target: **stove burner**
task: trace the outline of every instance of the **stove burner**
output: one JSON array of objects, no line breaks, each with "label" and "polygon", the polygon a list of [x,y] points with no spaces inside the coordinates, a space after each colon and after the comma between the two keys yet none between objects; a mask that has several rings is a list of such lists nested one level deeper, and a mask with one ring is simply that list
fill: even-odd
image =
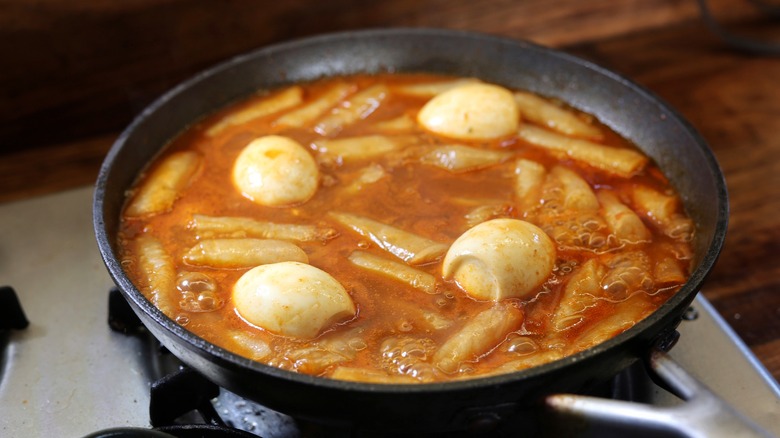
[{"label": "stove burner", "polygon": [[215,410],[211,400],[217,397],[220,391],[218,386],[209,381],[188,367],[184,367],[179,370],[160,379],[153,383],[151,387],[150,414],[152,425],[156,427],[176,424],[175,420],[192,411],[197,411],[207,424],[225,427],[224,423]]},{"label": "stove burner", "polygon": [[0,287],[0,330],[8,330],[13,329],[18,330],[27,328],[29,324],[17,295],[13,288],[6,286]]},{"label": "stove burner", "polygon": [[239,430],[210,425],[185,425],[183,426],[173,426],[150,429],[146,429],[133,427],[127,428],[115,428],[107,429],[90,434],[83,438],[259,438],[256,436]]},{"label": "stove burner", "polygon": [[240,430],[224,426],[204,425],[199,425],[176,425],[157,428],[158,431],[166,433],[177,438],[261,438],[255,435]]},{"label": "stove burner", "polygon": [[111,288],[109,292],[108,309],[108,324],[111,329],[118,332],[126,334],[139,334],[145,332],[145,328],[140,319],[135,313],[121,293],[117,288]]}]

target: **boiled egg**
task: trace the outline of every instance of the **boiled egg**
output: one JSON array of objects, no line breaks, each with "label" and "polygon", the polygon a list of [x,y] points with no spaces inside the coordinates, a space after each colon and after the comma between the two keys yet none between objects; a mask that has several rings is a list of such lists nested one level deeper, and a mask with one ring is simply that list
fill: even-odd
[{"label": "boiled egg", "polygon": [[507,298],[524,298],[536,291],[551,274],[556,258],[556,251],[553,242],[544,231],[532,224],[523,220],[501,218],[487,221],[474,226],[462,234],[450,247],[443,260],[442,271],[444,279],[454,279],[460,288],[476,300],[497,301]]},{"label": "boiled egg", "polygon": [[281,206],[295,204],[306,201],[316,192],[319,182],[319,171],[315,160],[304,147],[294,140],[284,136],[268,135],[254,140],[243,149],[235,161],[232,172],[232,178],[234,185],[243,196],[258,204],[268,206]]},{"label": "boiled egg", "polygon": [[308,339],[314,338],[327,329],[338,323],[352,318],[356,312],[356,307],[351,298],[342,285],[328,273],[310,265],[298,262],[281,262],[254,267],[242,275],[234,286],[232,296],[236,310],[241,317],[251,324],[280,335]]},{"label": "boiled egg", "polygon": [[482,140],[499,138],[515,134],[519,127],[520,116],[516,103],[511,92],[500,86],[482,83],[470,83],[453,88],[438,95],[427,102],[418,113],[417,121],[427,130],[447,137],[466,140]]}]

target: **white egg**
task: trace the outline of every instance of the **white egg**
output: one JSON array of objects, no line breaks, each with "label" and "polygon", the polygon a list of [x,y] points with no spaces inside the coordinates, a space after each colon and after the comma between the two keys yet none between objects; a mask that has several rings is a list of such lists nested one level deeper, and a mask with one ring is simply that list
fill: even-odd
[{"label": "white egg", "polygon": [[434,133],[453,138],[468,140],[493,139],[515,134],[519,127],[520,115],[512,94],[509,90],[499,86],[481,83],[474,83],[459,86],[436,96],[426,103],[418,114],[418,122],[426,129]]},{"label": "white egg", "polygon": [[314,195],[319,183],[319,170],[313,157],[302,145],[287,137],[272,135],[258,138],[245,147],[234,162],[232,176],[234,185],[245,197],[259,204],[269,206],[281,206],[304,202]]},{"label": "white egg", "polygon": [[281,262],[256,267],[243,274],[233,287],[233,301],[237,311],[247,322],[280,335],[309,339],[314,338],[332,325],[351,318],[356,314],[356,307],[342,285],[329,274],[315,267],[300,262]]},{"label": "white egg", "polygon": [[556,258],[556,251],[553,242],[544,231],[531,223],[515,219],[494,219],[477,225],[463,233],[450,247],[443,261],[442,273],[445,279],[453,279],[466,293],[478,300],[486,300],[499,301],[505,298],[522,298],[536,291],[551,274]]}]

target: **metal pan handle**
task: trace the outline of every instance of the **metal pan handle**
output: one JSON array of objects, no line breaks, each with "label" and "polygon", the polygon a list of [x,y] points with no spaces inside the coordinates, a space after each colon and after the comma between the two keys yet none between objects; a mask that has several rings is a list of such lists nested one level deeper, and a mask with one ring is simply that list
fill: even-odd
[{"label": "metal pan handle", "polygon": [[633,438],[645,436],[662,437],[688,437],[692,438],[707,437],[753,437],[772,438],[771,434],[737,411],[687,372],[668,355],[657,347],[651,350],[647,363],[649,371],[685,403],[670,407],[660,407],[631,402],[604,399],[595,397],[565,394],[552,395],[546,398],[546,405],[557,413],[578,418],[586,434],[593,436],[610,436],[621,432]]}]

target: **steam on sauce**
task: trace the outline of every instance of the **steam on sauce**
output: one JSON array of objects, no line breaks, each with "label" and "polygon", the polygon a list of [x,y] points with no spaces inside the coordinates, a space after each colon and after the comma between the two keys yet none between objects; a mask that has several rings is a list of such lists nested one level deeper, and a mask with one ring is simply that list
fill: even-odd
[{"label": "steam on sauce", "polygon": [[236,353],[284,369],[341,379],[395,383],[445,381],[522,370],[581,351],[628,329],[659,306],[687,280],[693,227],[677,196],[657,167],[636,149],[593,118],[551,99],[470,79],[425,75],[383,75],[332,78],[265,92],[208,117],[177,137],[137,180],[123,213],[119,243],[127,273],[137,286],[163,312],[199,336]]}]

